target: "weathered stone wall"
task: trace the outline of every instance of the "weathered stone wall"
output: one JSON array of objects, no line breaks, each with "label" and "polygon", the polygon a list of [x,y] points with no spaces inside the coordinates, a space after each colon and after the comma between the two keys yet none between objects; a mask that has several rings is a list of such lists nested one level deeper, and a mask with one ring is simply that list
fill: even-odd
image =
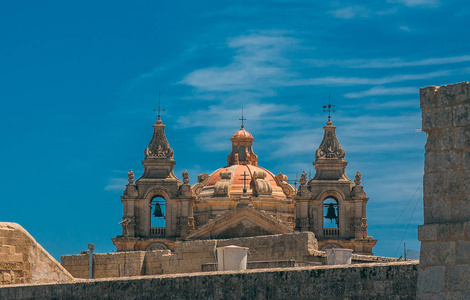
[{"label": "weathered stone wall", "polygon": [[417,262],[403,262],[401,263],[371,264],[344,266],[327,266],[302,268],[272,269],[167,275],[118,279],[85,280],[69,284],[58,284],[0,287],[0,299],[144,299],[343,299],[415,299],[417,275]]},{"label": "weathered stone wall", "polygon": [[[166,274],[198,272],[212,269],[202,266],[216,263],[216,248],[222,246],[233,245],[249,247],[248,262],[280,261],[278,266],[285,265],[286,261],[305,262],[320,262],[325,259],[324,253],[316,250],[317,242],[312,232],[299,233],[218,240],[200,240],[176,242],[173,253],[168,250],[119,252],[102,254],[94,254],[93,261],[93,278]],[[88,254],[61,256],[61,264],[76,278],[88,278],[88,270],[89,258]]]},{"label": "weathered stone wall", "polygon": [[468,82],[438,87],[433,86],[420,89],[420,97],[422,113],[422,128],[427,134],[424,182],[424,225],[419,227],[418,236],[421,243],[420,266],[418,285],[418,299],[467,299],[470,292],[470,86]]},{"label": "weathered stone wall", "polygon": [[73,277],[51,256],[42,248],[26,230],[16,223],[10,223],[0,222],[0,285],[4,285],[22,283],[32,283],[63,282],[72,281]]}]

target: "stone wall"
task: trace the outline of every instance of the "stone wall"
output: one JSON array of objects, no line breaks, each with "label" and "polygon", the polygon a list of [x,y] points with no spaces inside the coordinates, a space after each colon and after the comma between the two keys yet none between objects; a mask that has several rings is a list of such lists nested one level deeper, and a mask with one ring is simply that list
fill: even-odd
[{"label": "stone wall", "polygon": [[4,285],[22,283],[34,283],[63,282],[72,281],[73,277],[51,256],[40,246],[28,232],[19,225],[15,223],[10,223],[0,222],[0,285]]},{"label": "stone wall", "polygon": [[[265,261],[282,261],[291,260],[298,262],[321,262],[323,253],[315,250],[317,246],[314,234],[310,232],[299,233],[218,240],[200,240],[176,242],[173,253],[168,250],[140,251],[119,252],[93,255],[93,278],[166,274],[200,272],[209,268],[203,268],[204,265],[217,263],[216,248],[222,246],[233,245],[249,247],[248,261],[252,262]],[[88,269],[89,257],[88,253],[77,255],[66,255],[61,257],[61,264],[76,278],[88,278]],[[280,266],[284,264],[280,262]]]},{"label": "stone wall", "polygon": [[84,280],[69,284],[57,284],[22,286],[10,286],[0,287],[0,299],[144,299],[343,299],[415,299],[417,275],[417,262],[402,262],[343,266],[329,266],[298,268],[253,270],[154,276],[117,279]]},{"label": "stone wall", "polygon": [[418,237],[421,242],[420,267],[418,286],[418,299],[467,299],[470,292],[470,86],[468,82],[438,87],[433,86],[420,89],[420,98],[422,113],[422,128],[427,134],[425,161],[424,188],[424,225],[419,227]]}]

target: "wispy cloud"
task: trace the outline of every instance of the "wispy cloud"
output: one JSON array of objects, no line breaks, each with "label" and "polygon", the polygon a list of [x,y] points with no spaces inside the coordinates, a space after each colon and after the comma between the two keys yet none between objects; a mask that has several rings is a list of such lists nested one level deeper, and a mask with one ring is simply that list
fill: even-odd
[{"label": "wispy cloud", "polygon": [[349,98],[358,98],[371,96],[394,95],[399,95],[414,94],[418,93],[418,88],[416,87],[396,87],[388,88],[380,86],[376,86],[364,91],[348,93],[344,94],[344,97]]},{"label": "wispy cloud", "polygon": [[364,6],[360,6],[357,5],[353,6],[349,6],[337,9],[330,12],[333,16],[338,17],[336,18],[351,19],[357,17],[368,17],[369,13],[369,10]]},{"label": "wispy cloud", "polygon": [[289,47],[296,45],[298,41],[292,38],[282,36],[278,34],[265,35],[259,34],[236,37],[228,41],[228,48],[235,49],[236,53],[231,63],[222,67],[213,67],[196,70],[185,76],[180,83],[192,86],[196,88],[201,92],[228,92],[236,90],[251,90],[260,91],[265,90],[269,93],[276,82],[288,75],[286,68],[289,63],[289,61],[283,57],[282,53]]},{"label": "wispy cloud", "polygon": [[420,6],[431,7],[437,7],[439,4],[439,0],[388,0],[389,3],[402,3],[410,7]]},{"label": "wispy cloud", "polygon": [[111,178],[107,181],[109,181],[109,184],[104,187],[105,192],[106,191],[110,191],[114,192],[123,191],[126,187],[127,182],[128,184],[128,180],[125,178]]},{"label": "wispy cloud", "polygon": [[452,71],[437,71],[433,72],[421,74],[401,74],[379,78],[355,77],[332,77],[334,76],[327,77],[313,78],[292,80],[288,82],[285,82],[285,85],[291,86],[314,85],[340,85],[344,86],[353,85],[379,85],[391,83],[395,83],[414,80],[418,80],[432,78],[451,75]]},{"label": "wispy cloud", "polygon": [[[396,68],[420,66],[426,66],[452,64],[466,62],[470,61],[470,55],[463,55],[461,56],[456,56],[436,58],[430,58],[411,61],[407,61],[400,58],[378,59],[348,59],[344,60],[314,59],[307,59],[304,61],[314,66],[319,67],[338,66],[346,68]],[[404,31],[406,28],[400,28]]]}]

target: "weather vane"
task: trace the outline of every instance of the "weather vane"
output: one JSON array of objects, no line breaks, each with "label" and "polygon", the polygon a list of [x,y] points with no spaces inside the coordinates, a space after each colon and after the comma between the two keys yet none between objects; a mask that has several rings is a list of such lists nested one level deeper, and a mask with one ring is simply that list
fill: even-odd
[{"label": "weather vane", "polygon": [[[158,109],[158,120],[161,120],[161,112],[164,111],[165,111],[165,109],[161,109],[160,93],[160,90],[159,92],[159,96]],[[153,111],[157,111],[156,109],[153,109]]]},{"label": "weather vane", "polygon": [[335,108],[334,110],[335,105],[331,105],[330,98],[331,98],[330,95],[330,91],[329,94],[329,101],[328,105],[323,106],[324,112],[328,111],[328,120],[330,123],[331,117],[331,111],[335,112]]},{"label": "weather vane", "polygon": [[243,106],[242,109],[242,115],[241,119],[238,119],[242,121],[242,123],[241,128],[244,128],[244,120],[246,120],[244,117],[243,110]]}]

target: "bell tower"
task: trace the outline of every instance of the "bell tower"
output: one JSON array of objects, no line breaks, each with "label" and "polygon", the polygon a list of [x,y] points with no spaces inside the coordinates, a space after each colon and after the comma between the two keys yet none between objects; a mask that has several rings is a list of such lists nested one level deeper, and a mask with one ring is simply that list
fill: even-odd
[{"label": "bell tower", "polygon": [[188,172],[183,172],[183,182],[175,176],[173,171],[175,166],[174,153],[165,135],[165,126],[162,122],[159,109],[158,119],[153,126],[153,135],[149,144],[144,153],[144,159],[142,163],[144,171],[141,177],[134,184],[134,172],[130,171],[127,185],[121,200],[124,207],[122,226],[122,234],[112,239],[118,251],[158,249],[165,248],[171,239],[186,235],[190,230],[194,229],[193,208],[194,197],[192,197]]},{"label": "bell tower", "polygon": [[378,241],[367,235],[366,205],[368,200],[361,184],[361,174],[357,172],[354,182],[346,176],[345,171],[347,164],[345,160],[345,152],[341,147],[336,135],[336,129],[329,116],[326,124],[323,128],[324,132],[323,139],[315,153],[315,160],[313,164],[315,168],[315,176],[307,182],[307,175],[304,171],[299,181],[300,185],[296,198],[296,230],[314,232],[318,240],[319,248],[324,250],[330,248],[348,248],[359,254],[372,254],[372,248]]}]

